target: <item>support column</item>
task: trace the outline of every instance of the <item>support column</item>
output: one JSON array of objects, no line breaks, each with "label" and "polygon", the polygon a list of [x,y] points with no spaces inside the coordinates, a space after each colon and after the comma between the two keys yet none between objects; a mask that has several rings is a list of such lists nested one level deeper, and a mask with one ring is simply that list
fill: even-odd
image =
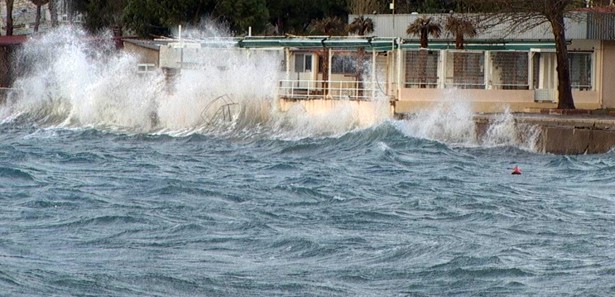
[{"label": "support column", "polygon": [[398,102],[401,98],[401,93],[402,83],[401,85],[402,77],[402,68],[403,62],[402,64],[403,58],[402,60],[403,55],[402,46],[403,41],[399,38],[398,41],[398,47],[397,54],[398,52],[397,59],[397,68],[396,89],[396,99]]},{"label": "support column", "polygon": [[332,86],[331,87],[332,68],[332,50],[330,49],[327,50],[328,55],[327,60],[328,58],[328,79],[327,84],[328,90],[327,94],[330,98],[331,94]]},{"label": "support column", "polygon": [[483,65],[484,69],[483,68],[484,74],[484,89],[488,90],[493,88],[492,87],[490,81],[492,75],[491,62],[491,52],[486,50],[485,52],[484,50],[484,61]]},{"label": "support column", "polygon": [[375,49],[372,49],[372,68],[371,75],[372,77],[371,81],[372,95],[372,99],[373,101],[376,97],[376,68],[377,62],[376,64],[377,54]]},{"label": "support column", "polygon": [[534,79],[534,56],[534,52],[530,50],[528,53],[528,89],[533,91],[534,87],[533,83]]},{"label": "support column", "polygon": [[447,64],[448,50],[440,50],[440,52],[439,56],[440,60],[438,66],[438,74],[439,78],[438,83],[438,88],[443,90],[446,86],[446,78],[447,72],[446,74]]}]

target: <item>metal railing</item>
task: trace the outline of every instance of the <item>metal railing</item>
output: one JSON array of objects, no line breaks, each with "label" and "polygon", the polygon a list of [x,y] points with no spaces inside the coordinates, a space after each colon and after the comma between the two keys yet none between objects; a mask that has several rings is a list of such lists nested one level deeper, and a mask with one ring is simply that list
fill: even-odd
[{"label": "metal railing", "polygon": [[444,88],[461,89],[485,89],[485,85],[484,83],[470,82],[456,82],[451,78],[450,78],[445,81]]},{"label": "metal railing", "polygon": [[491,83],[490,85],[493,89],[504,90],[529,90],[529,84],[526,83],[526,84],[498,83]]},{"label": "metal railing", "polygon": [[[210,126],[220,122],[232,122],[234,119],[234,114],[237,114],[238,103],[234,102],[229,96],[225,94],[214,99],[209,104],[205,106],[201,113],[201,117],[207,126]],[[211,113],[215,108],[215,112]]]},{"label": "metal railing", "polygon": [[369,100],[376,96],[378,91],[374,83],[367,81],[360,82],[356,81],[334,81],[312,80],[281,80],[279,86],[279,91],[278,93],[281,98],[297,100],[323,99],[342,100]]}]

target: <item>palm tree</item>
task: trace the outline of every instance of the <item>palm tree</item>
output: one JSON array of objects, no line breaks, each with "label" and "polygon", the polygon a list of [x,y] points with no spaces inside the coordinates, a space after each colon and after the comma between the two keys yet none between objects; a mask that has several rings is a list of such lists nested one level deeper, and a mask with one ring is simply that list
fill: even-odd
[{"label": "palm tree", "polygon": [[34,27],[33,31],[38,33],[40,24],[41,16],[41,7],[44,5],[49,3],[49,0],[30,0],[32,3],[36,5],[36,15]]},{"label": "palm tree", "polygon": [[[428,36],[430,35],[438,38],[441,33],[441,25],[436,22],[432,22],[432,17],[420,17],[408,26],[406,32],[409,35],[420,36],[420,45],[421,49],[426,49],[428,46]],[[427,80],[426,76],[427,62],[427,56],[428,52],[424,50],[419,50],[419,79],[421,83],[420,87],[425,89]]]},{"label": "palm tree", "polygon": [[[448,16],[445,26],[445,29],[450,32],[455,36],[455,49],[464,49],[464,36],[474,37],[478,34],[475,23],[470,20],[452,16]],[[466,56],[462,53],[454,53],[454,81],[466,84],[467,83],[473,83],[480,84],[480,77],[472,77],[466,78]]]},{"label": "palm tree", "polygon": [[348,25],[347,30],[350,33],[355,33],[360,36],[363,36],[370,33],[374,32],[375,25],[374,24],[371,18],[366,18],[362,15],[356,18]]},{"label": "palm tree", "polygon": [[338,35],[342,35],[346,34],[344,21],[338,17],[326,17],[326,18],[314,21],[312,21],[311,26],[311,33],[316,34],[323,34],[329,36]]},{"label": "palm tree", "polygon": [[[347,30],[350,33],[355,33],[360,36],[374,32],[374,24],[371,18],[366,18],[362,15],[354,19],[352,23],[348,25]],[[362,47],[358,49],[358,55],[356,71],[357,71],[356,76],[358,84],[358,96],[361,97],[363,96],[363,79],[362,75],[363,71],[363,66],[365,58],[365,48]]]},{"label": "palm tree", "polygon": [[447,20],[444,28],[455,36],[455,43],[456,49],[464,49],[464,36],[473,37],[478,35],[475,22],[470,20],[452,16],[448,16]]},{"label": "palm tree", "polygon": [[436,22],[432,22],[432,17],[420,17],[408,26],[406,32],[409,35],[420,36],[420,44],[421,48],[428,48],[428,37],[429,35],[433,36],[437,38],[440,36],[442,28],[440,24]]},{"label": "palm tree", "polygon": [[[340,35],[346,35],[345,25],[343,21],[338,17],[326,17],[326,18],[318,20],[312,22],[310,31],[314,34],[323,34],[327,36]],[[320,64],[320,71],[322,71],[322,81],[323,79],[322,87],[326,96],[328,91],[329,69],[329,60],[328,58],[330,51],[329,47],[325,49],[318,52]]]}]

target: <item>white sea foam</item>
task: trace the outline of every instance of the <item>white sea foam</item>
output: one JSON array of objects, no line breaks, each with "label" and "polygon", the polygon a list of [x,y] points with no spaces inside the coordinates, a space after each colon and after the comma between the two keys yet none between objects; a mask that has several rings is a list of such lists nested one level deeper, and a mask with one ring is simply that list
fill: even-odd
[{"label": "white sea foam", "polygon": [[[232,47],[204,49],[191,58],[199,63],[193,70],[184,69],[180,75],[170,81],[160,69],[146,75],[137,74],[138,57],[123,51],[116,51],[110,35],[90,36],[77,27],[63,27],[49,33],[35,37],[26,43],[17,57],[19,76],[13,87],[21,90],[0,108],[0,118],[2,122],[25,118],[47,127],[81,128],[85,127],[131,133],[161,133],[173,135],[188,135],[192,133],[232,133],[236,135],[249,135],[265,133],[270,137],[286,139],[338,136],[357,129],[364,129],[382,124],[390,118],[390,104],[381,89],[371,101],[358,104],[339,100],[327,108],[310,109],[309,104],[296,104],[281,112],[276,99],[278,83],[284,72],[280,69],[283,51],[241,49]],[[532,149],[539,134],[532,127],[515,124],[511,114],[505,113],[494,121],[483,136],[478,137],[471,104],[461,98],[448,96],[431,108],[419,112],[412,118],[399,124],[400,130],[413,137],[431,139],[457,145],[476,145],[495,146],[514,145]],[[188,31],[182,36],[186,39],[217,41],[227,40],[225,31],[210,25]],[[363,65],[365,81],[372,81],[371,75],[376,75],[375,81],[384,86],[384,69],[372,72],[370,61]],[[223,104],[233,103],[227,112],[232,113],[232,121],[216,121],[216,116]]]},{"label": "white sea foam", "polygon": [[409,119],[397,122],[398,128],[407,135],[414,137],[428,139],[459,146],[475,146],[492,147],[513,146],[532,151],[536,151],[536,145],[540,135],[540,129],[533,125],[516,122],[513,115],[507,107],[503,113],[494,114],[489,122],[479,128],[475,119],[475,114],[470,101],[463,98],[445,97],[429,108],[424,109],[411,116]]},{"label": "white sea foam", "polygon": [[429,108],[424,109],[416,113],[409,119],[401,123],[400,127],[402,131],[408,135],[413,137],[429,139],[456,144],[465,144],[467,145],[476,143],[476,126],[473,117],[474,112],[470,103],[459,98],[454,98],[446,97]]},{"label": "white sea foam", "polygon": [[[24,91],[0,108],[0,116],[4,121],[22,117],[48,126],[71,127],[90,127],[115,131],[142,133],[166,133],[174,135],[183,135],[193,133],[216,133],[232,131],[269,131],[283,137],[304,137],[342,134],[354,129],[365,128],[382,122],[388,118],[387,101],[383,101],[372,115],[355,109],[349,104],[341,104],[330,112],[314,114],[298,107],[284,113],[279,110],[276,102],[277,86],[282,74],[280,68],[283,51],[250,50],[231,47],[201,50],[198,57],[191,57],[200,63],[193,70],[185,70],[170,83],[160,69],[144,76],[137,73],[138,57],[122,51],[115,51],[110,36],[89,36],[81,29],[74,27],[64,27],[34,38],[27,42],[18,57],[19,68],[22,72],[13,87]],[[182,35],[186,39],[226,40],[224,31],[208,24],[197,30],[188,30]],[[221,97],[227,98],[233,103],[231,123],[212,121],[224,103]],[[370,69],[366,65],[366,74],[370,75]]]}]

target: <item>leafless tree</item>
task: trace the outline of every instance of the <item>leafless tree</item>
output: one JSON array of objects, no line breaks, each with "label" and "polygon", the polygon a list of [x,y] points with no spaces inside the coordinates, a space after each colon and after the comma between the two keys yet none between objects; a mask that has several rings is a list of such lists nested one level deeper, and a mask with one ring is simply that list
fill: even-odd
[{"label": "leafless tree", "polygon": [[351,13],[359,15],[369,14],[380,11],[381,1],[375,0],[350,0],[348,4],[348,7]]},{"label": "leafless tree", "polygon": [[14,29],[13,20],[13,16],[12,18],[13,10],[14,0],[5,0],[6,6],[6,35],[9,36],[13,35],[13,27]]},{"label": "leafless tree", "polygon": [[511,32],[522,33],[545,23],[550,24],[554,38],[556,49],[558,84],[558,109],[574,109],[575,107],[571,87],[570,66],[567,47],[564,18],[568,12],[586,6],[586,0],[534,0],[530,1],[526,0],[458,0],[466,4],[474,10],[484,12],[484,22],[504,23],[508,25]]},{"label": "leafless tree", "polygon": [[38,32],[39,30],[40,23],[41,19],[41,7],[46,4],[48,4],[49,0],[30,0],[32,3],[36,5],[36,15],[34,27],[34,32]]},{"label": "leafless tree", "polygon": [[57,11],[56,0],[49,0],[48,2],[48,6],[50,14],[51,20],[51,26],[55,28],[56,27],[58,26],[58,16]]}]

